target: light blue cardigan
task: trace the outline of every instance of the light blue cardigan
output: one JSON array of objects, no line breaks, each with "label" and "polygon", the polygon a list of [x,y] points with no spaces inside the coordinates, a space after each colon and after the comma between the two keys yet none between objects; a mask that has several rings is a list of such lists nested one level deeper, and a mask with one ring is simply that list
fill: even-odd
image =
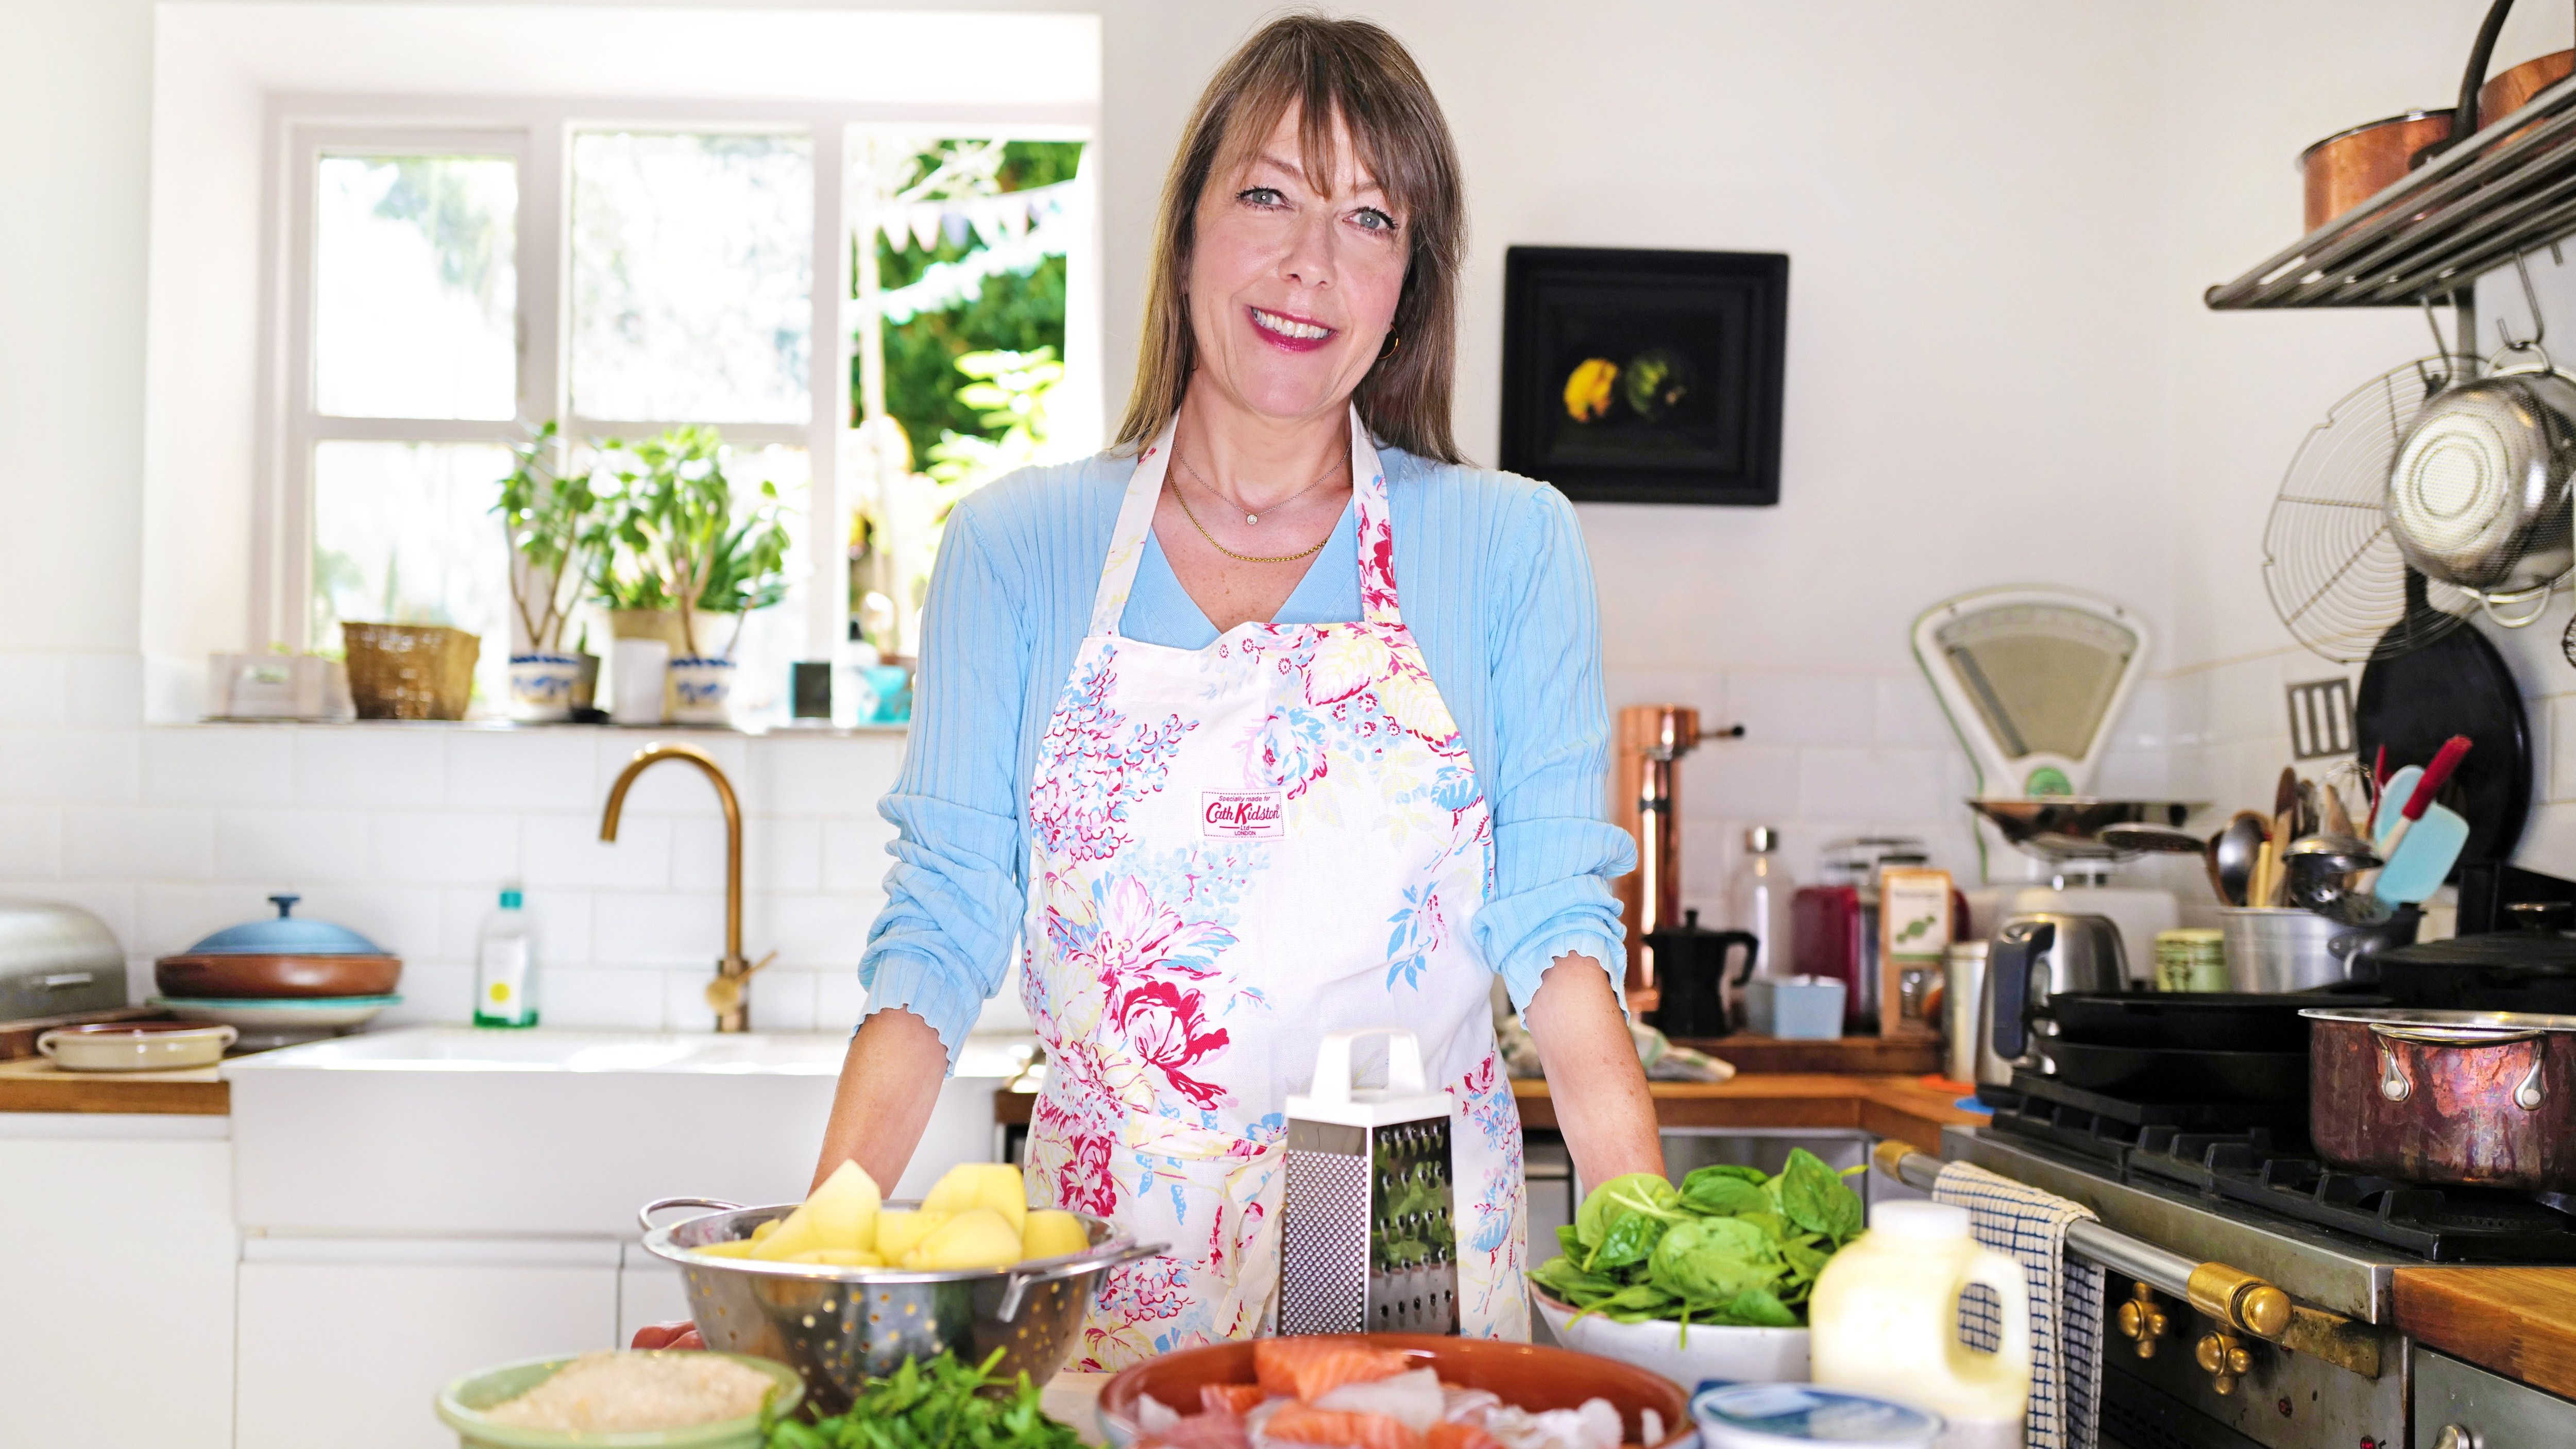
[{"label": "light blue cardigan", "polygon": [[[879,809],[899,829],[881,911],[859,968],[869,1011],[906,1008],[936,1028],[952,1059],[987,999],[1006,981],[1027,898],[1030,845],[1022,815],[1039,740],[1078,651],[1133,459],[1104,454],[1078,463],[1020,471],[968,496],[951,515],[930,587],[909,745],[900,778]],[[1383,447],[1401,613],[1463,733],[1494,818],[1495,891],[1472,918],[1471,937],[1522,1007],[1555,957],[1575,951],[1623,971],[1622,924],[1606,881],[1635,867],[1633,842],[1603,818],[1608,733],[1594,582],[1572,507],[1552,488],[1514,475],[1436,463]],[[1157,543],[1149,543],[1121,623],[1122,635],[1165,646],[1207,648],[1219,633],[1182,588]],[[1287,624],[1350,621],[1360,618],[1354,519],[1349,510],[1276,620]]]}]

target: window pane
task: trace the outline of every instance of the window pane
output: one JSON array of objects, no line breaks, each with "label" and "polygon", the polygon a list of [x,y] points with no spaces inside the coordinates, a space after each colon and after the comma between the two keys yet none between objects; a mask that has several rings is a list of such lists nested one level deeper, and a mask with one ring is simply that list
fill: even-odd
[{"label": "window pane", "polygon": [[813,178],[810,141],[800,135],[585,133],[575,138],[571,277],[573,407],[582,416],[622,421],[805,422],[809,417]]},{"label": "window pane", "polygon": [[507,541],[500,521],[491,511],[513,462],[507,448],[489,444],[424,444],[366,441],[325,441],[316,446],[314,465],[314,647],[337,651],[341,621],[452,625],[482,637],[475,684],[481,699],[506,699],[507,657],[511,648]]},{"label": "window pane", "polygon": [[516,164],[511,158],[482,156],[326,156],[318,163],[313,367],[316,409],[327,415],[507,420],[516,414]]}]

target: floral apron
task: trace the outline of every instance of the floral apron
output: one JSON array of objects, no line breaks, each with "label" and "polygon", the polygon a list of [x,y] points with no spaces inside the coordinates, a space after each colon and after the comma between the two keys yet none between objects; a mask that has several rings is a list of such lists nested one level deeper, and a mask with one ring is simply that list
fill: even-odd
[{"label": "floral apron", "polygon": [[1030,1171],[1057,1205],[1115,1219],[1139,1241],[1170,1243],[1169,1252],[1111,1270],[1090,1310],[1076,1367],[1113,1371],[1165,1351],[1259,1333],[1275,1320],[1286,1094],[1308,1088],[1320,1039],[1335,1029],[1403,1025],[1418,1035],[1428,1074],[1451,1095],[1462,1331],[1473,1336],[1527,1337],[1521,1128],[1491,1028],[1489,968],[1466,928],[1492,885],[1491,818],[1460,733],[1399,613],[1384,473],[1355,410],[1349,422],[1364,620],[1354,623],[1237,626],[1204,651],[1143,644],[1118,633],[1170,458],[1170,427],[1139,457],[1104,565],[1087,635],[1040,744],[1026,809],[1034,842],[1022,977],[1027,1006],[1051,1057],[1027,1142]]}]

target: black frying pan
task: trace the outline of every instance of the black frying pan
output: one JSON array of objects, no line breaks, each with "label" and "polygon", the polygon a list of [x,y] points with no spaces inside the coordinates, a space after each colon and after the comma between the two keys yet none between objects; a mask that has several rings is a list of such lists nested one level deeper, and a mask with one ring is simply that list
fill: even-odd
[{"label": "black frying pan", "polygon": [[2055,1079],[2068,1086],[2141,1101],[2260,1103],[2289,1103],[2306,1099],[2310,1065],[2307,1051],[2260,1052],[2104,1046],[2044,1038],[2039,1049],[2056,1063]]},{"label": "black frying pan", "polygon": [[2309,1038],[2307,1023],[2296,1014],[2303,1006],[2383,1004],[2386,999],[2337,996],[2324,1003],[2315,995],[2206,992],[2141,992],[2137,993],[2072,993],[2051,997],[2044,1010],[2057,1021],[2063,1041],[2113,1047],[2202,1050],[2213,1052],[2305,1052]]},{"label": "black frying pan", "polygon": [[[2521,688],[2493,644],[2471,623],[2452,628],[2430,644],[2370,662],[2361,674],[2354,717],[2358,761],[2367,770],[2385,745],[2389,770],[2428,764],[2446,739],[2455,734],[2469,736],[2474,745],[2444,790],[2445,804],[2455,803],[2471,829],[2458,861],[2462,864],[2509,860],[2525,824],[2533,789],[2533,754]],[[2410,609],[2422,606],[2421,575],[2407,580]],[[2381,649],[2390,649],[2410,624],[2393,627]]]}]

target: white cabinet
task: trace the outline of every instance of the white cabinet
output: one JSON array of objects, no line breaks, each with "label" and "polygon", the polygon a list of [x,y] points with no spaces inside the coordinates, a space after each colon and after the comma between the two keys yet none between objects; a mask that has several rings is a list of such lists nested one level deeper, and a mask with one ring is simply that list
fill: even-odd
[{"label": "white cabinet", "polygon": [[0,1113],[0,1278],[8,1299],[0,1328],[0,1439],[12,1444],[152,1445],[157,1449],[228,1449],[232,1442],[233,1322],[236,1243],[230,1212],[230,1159],[223,1118]]},{"label": "white cabinet", "polygon": [[686,1320],[692,1316],[680,1270],[645,1251],[639,1244],[627,1244],[624,1250],[624,1265],[620,1275],[617,1335],[621,1346],[631,1342],[634,1332],[642,1326]]},{"label": "white cabinet", "polygon": [[431,1406],[438,1390],[465,1373],[518,1359],[565,1355],[617,1345],[620,1248],[610,1241],[452,1240],[252,1237],[245,1242],[239,1280],[239,1397],[235,1444],[263,1449],[453,1449],[456,1436],[437,1419]]}]

